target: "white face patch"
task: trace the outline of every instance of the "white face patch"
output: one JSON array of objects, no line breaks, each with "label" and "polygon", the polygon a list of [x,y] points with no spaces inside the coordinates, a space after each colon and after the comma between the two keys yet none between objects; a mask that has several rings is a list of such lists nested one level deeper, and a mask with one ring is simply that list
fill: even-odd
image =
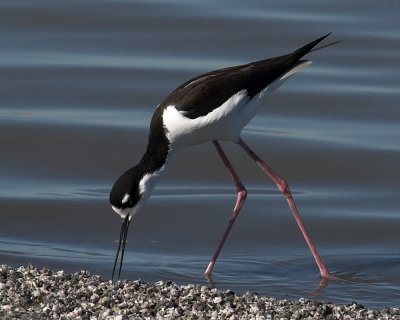
[{"label": "white face patch", "polygon": [[130,195],[127,193],[126,193],[121,201],[122,204],[124,204],[130,199]]},{"label": "white face patch", "polygon": [[127,218],[128,216],[130,221],[132,217],[139,212],[144,203],[144,201],[140,200],[136,205],[135,207],[131,208],[118,208],[114,206],[111,206],[114,211],[123,219]]},{"label": "white face patch", "polygon": [[123,219],[127,217],[130,213],[131,212],[131,208],[117,208],[113,206],[111,206],[114,211]]}]

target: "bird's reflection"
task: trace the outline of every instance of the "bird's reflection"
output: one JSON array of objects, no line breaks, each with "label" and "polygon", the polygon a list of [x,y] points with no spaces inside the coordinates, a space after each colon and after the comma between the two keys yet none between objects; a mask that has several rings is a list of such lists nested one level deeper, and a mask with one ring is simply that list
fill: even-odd
[{"label": "bird's reflection", "polygon": [[349,280],[346,280],[337,276],[331,274],[328,276],[324,277],[320,277],[318,285],[310,294],[310,298],[313,300],[317,299],[317,298],[321,293],[326,286],[331,282],[346,282]]},{"label": "bird's reflection", "polygon": [[[324,288],[328,286],[329,283],[337,283],[350,282],[350,280],[337,276],[331,274],[328,276],[324,277],[320,277],[318,281],[318,284],[315,289],[310,292],[309,297],[310,299],[315,300],[317,299],[319,295],[323,292]],[[204,274],[204,276],[207,281],[209,288],[212,289],[217,288],[216,283],[213,278],[211,274]]]},{"label": "bird's reflection", "polygon": [[210,289],[212,289],[216,288],[216,286],[211,274],[206,274],[205,272],[204,276],[206,279],[209,285]]}]

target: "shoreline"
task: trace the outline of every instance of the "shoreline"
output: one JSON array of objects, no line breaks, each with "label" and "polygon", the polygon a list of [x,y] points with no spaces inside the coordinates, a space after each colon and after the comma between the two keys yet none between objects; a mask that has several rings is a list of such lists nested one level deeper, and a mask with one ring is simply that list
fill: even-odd
[{"label": "shoreline", "polygon": [[294,319],[391,319],[400,320],[400,308],[369,309],[355,302],[347,305],[318,302],[302,298],[296,301],[280,300],[248,292],[240,295],[229,290],[221,291],[204,286],[191,284],[179,286],[170,281],[159,281],[153,284],[146,283],[139,280],[131,281],[111,281],[85,271],[70,273],[45,269],[40,270],[32,266],[14,268],[7,265],[0,265],[0,319],[105,319],[117,320],[132,319]]}]

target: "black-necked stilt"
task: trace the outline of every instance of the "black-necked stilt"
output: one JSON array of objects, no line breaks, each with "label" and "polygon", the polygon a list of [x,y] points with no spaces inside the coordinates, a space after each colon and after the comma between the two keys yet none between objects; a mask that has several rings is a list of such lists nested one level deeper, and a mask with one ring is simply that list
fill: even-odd
[{"label": "black-necked stilt", "polygon": [[151,120],[147,149],[139,163],[122,174],[115,183],[110,194],[110,202],[114,211],[120,215],[122,220],[119,242],[112,275],[113,279],[120,251],[122,246],[118,278],[120,276],[128,230],[131,219],[140,209],[148,199],[151,193],[173,153],[185,147],[211,141],[225,164],[237,189],[237,200],[225,231],[204,274],[210,276],[216,261],[227,237],[245,201],[247,193],[245,188],[218,141],[225,140],[237,143],[273,181],[284,196],[316,262],[322,277],[329,278],[330,273],[319,255],[306,230],[286,182],[280,177],[261,159],[250,148],[240,137],[241,132],[264,103],[267,97],[290,77],[309,65],[312,61],[300,59],[307,53],[335,43],[312,49],[330,34],[328,34],[289,54],[243,65],[225,68],[204,74],[187,81],[176,89],[158,105]]}]

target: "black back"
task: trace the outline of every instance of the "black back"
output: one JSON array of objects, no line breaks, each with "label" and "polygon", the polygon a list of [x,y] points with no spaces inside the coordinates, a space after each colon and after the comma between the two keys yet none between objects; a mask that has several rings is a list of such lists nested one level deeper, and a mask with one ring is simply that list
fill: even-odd
[{"label": "black back", "polygon": [[252,98],[263,89],[300,63],[304,62],[301,58],[306,54],[321,41],[329,35],[328,34],[316,40],[289,54],[246,64],[217,70],[198,76],[186,82],[173,91],[159,106],[163,108],[173,104],[178,110],[183,111],[185,116],[192,119],[205,115],[221,105],[236,93],[242,90],[246,90],[249,97]]}]

